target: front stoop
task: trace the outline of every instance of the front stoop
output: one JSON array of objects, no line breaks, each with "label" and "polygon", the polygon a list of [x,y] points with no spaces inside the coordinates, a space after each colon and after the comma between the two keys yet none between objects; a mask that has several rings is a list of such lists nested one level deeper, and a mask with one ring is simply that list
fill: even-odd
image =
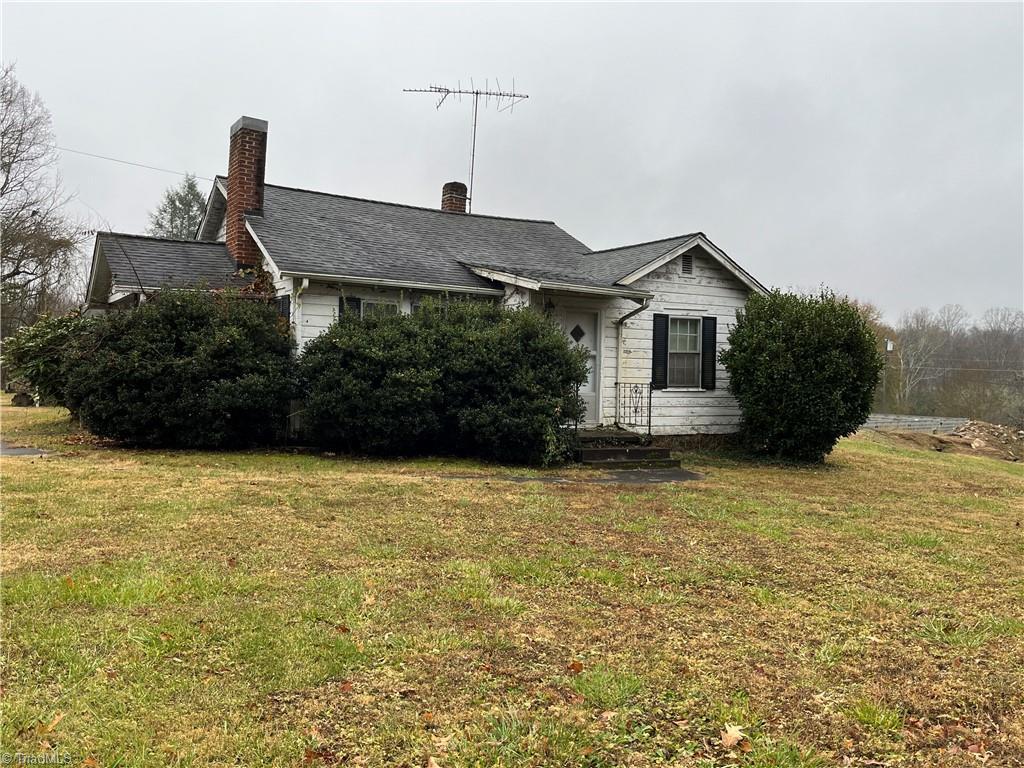
[{"label": "front stoop", "polygon": [[593,468],[610,470],[644,468],[642,469],[665,468],[679,468],[679,460],[672,459],[670,449],[666,448],[637,445],[626,445],[595,447],[590,447],[583,443],[576,456],[580,462]]}]

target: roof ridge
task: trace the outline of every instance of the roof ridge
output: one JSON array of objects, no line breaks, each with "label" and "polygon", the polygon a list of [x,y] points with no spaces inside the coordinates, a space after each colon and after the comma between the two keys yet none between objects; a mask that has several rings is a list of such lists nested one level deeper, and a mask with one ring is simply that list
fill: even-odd
[{"label": "roof ridge", "polygon": [[683,238],[691,238],[704,233],[695,231],[694,233],[680,234],[668,237],[636,243],[628,244],[611,248],[589,251],[581,255],[586,256],[604,253],[660,243]]},{"label": "roof ridge", "polygon": [[263,186],[293,191],[371,203],[426,211],[441,214],[486,219],[492,219],[549,224],[559,226],[552,220],[536,219],[517,217],[511,217],[483,214],[474,214],[470,213],[460,214],[453,214],[440,209],[388,201],[378,200],[322,191],[276,184],[267,183]]},{"label": "roof ridge", "polygon": [[95,236],[107,235],[117,237],[122,237],[154,241],[184,243],[206,245],[218,245],[226,247],[226,243],[222,241],[210,240],[181,239],[128,233],[112,231],[103,231],[97,230]]}]

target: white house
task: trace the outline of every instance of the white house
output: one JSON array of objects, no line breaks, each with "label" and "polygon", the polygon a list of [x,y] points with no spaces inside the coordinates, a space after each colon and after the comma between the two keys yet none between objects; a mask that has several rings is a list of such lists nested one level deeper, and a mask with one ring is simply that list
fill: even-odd
[{"label": "white house", "polygon": [[182,241],[105,232],[97,235],[88,290],[89,306],[100,311],[136,305],[147,293],[164,287],[250,285],[261,270],[270,277],[280,310],[290,319],[299,348],[325,330],[345,307],[362,314],[412,312],[423,297],[472,297],[513,307],[528,306],[550,314],[591,356],[591,375],[584,389],[589,425],[616,425],[663,435],[734,432],[739,420],[739,407],[727,390],[726,373],[716,360],[737,314],[751,291],[765,291],[763,286],[700,232],[595,252],[550,221],[518,219],[466,213],[466,185],[454,181],[444,185],[440,209],[431,209],[265,184],[267,122],[243,116],[231,127],[228,176],[216,178],[196,240]]}]

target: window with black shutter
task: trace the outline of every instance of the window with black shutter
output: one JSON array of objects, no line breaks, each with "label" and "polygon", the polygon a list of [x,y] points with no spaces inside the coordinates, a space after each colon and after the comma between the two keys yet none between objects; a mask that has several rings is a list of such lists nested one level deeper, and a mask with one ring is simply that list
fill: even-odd
[{"label": "window with black shutter", "polygon": [[717,317],[703,317],[702,321],[701,356],[702,366],[700,387],[706,390],[714,390],[716,385],[715,379],[716,375],[717,351]]},{"label": "window with black shutter", "polygon": [[669,316],[662,314],[653,314],[653,340],[651,385],[653,389],[663,389],[668,386],[667,377],[667,361]]},{"label": "window with black shutter", "polygon": [[715,390],[717,347],[717,319],[713,317],[675,317],[654,314],[652,362],[652,388],[657,389],[670,388]]},{"label": "window with black shutter", "polygon": [[290,320],[290,295],[285,295],[279,296],[274,299],[274,304],[279,315],[286,320]]}]

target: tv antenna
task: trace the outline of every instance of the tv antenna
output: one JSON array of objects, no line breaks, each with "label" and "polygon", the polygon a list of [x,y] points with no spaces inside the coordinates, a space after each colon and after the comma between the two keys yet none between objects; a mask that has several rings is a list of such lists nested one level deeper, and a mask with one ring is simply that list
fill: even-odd
[{"label": "tv antenna", "polygon": [[441,96],[434,108],[438,110],[450,96],[454,96],[461,102],[463,96],[471,97],[473,106],[472,117],[471,152],[470,158],[467,211],[471,212],[472,206],[475,164],[475,153],[479,103],[482,97],[485,101],[485,109],[494,100],[497,111],[514,111],[515,105],[528,98],[528,95],[516,92],[514,78],[511,91],[501,90],[500,83],[496,79],[496,90],[491,90],[488,79],[483,88],[477,88],[471,78],[469,89],[464,89],[459,80],[455,88],[436,85],[431,85],[425,88],[412,88],[402,89],[407,93],[428,93]]}]

